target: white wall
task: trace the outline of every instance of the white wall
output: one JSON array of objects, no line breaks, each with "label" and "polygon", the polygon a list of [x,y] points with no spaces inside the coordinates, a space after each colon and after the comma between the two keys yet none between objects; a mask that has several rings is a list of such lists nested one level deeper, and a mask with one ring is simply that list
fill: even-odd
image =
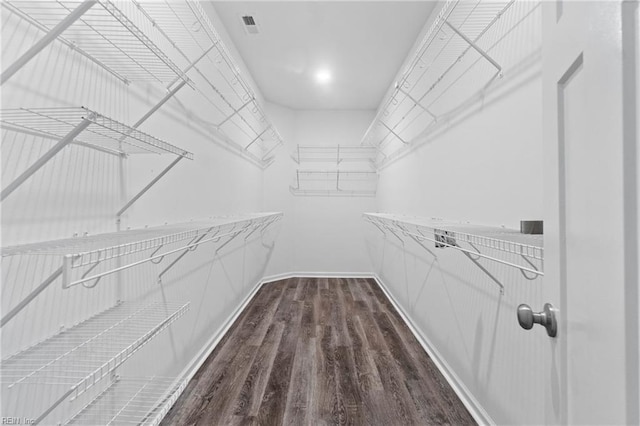
[{"label": "white wall", "polygon": [[[274,255],[267,272],[268,276],[292,272],[323,273],[364,273],[372,271],[365,249],[362,237],[363,224],[361,214],[374,208],[374,197],[294,196],[288,189],[294,182],[297,164],[291,157],[297,144],[318,146],[333,145],[357,145],[373,117],[373,111],[295,111],[268,103],[268,112],[285,139],[287,145],[276,154],[276,162],[264,172],[265,186],[264,204],[265,210],[281,210],[285,213],[280,234]],[[321,163],[299,166],[308,169],[330,169]]]},{"label": "white wall", "polygon": [[[504,68],[504,76],[480,94],[470,93],[464,107],[445,117],[433,133],[412,143],[416,146],[381,170],[376,205],[377,211],[466,221],[477,224],[518,228],[520,220],[543,219],[542,150],[542,88],[540,72],[540,6],[533,2],[517,2],[499,21],[502,28],[515,27],[489,52]],[[537,307],[545,303],[541,299],[542,278],[527,281],[517,269],[486,261],[481,262],[506,287],[503,296],[493,281],[460,252],[451,249],[435,250],[436,258],[409,239],[402,245],[391,237],[385,241],[375,227],[370,227],[366,240],[375,271],[423,335],[428,340],[471,399],[497,424],[541,424],[545,422],[544,373],[548,367],[536,339],[519,328],[515,314],[517,305],[524,302]]]},{"label": "white wall", "polygon": [[[64,291],[56,281],[2,329],[2,358],[114,305],[118,299],[126,302],[159,300],[191,302],[190,311],[127,362],[119,372],[123,375],[152,375],[177,376],[210,338],[214,335],[262,277],[271,252],[269,245],[276,234],[269,232],[262,240],[257,233],[247,242],[240,237],[216,255],[215,244],[204,244],[169,271],[161,283],[157,284],[158,273],[173,259],[166,259],[158,265],[149,263],[103,278],[95,289],[86,289],[80,286]],[[175,158],[171,155],[132,155],[121,164],[118,157],[75,145],[66,148],[2,203],[2,246],[116,231],[115,212]],[[139,129],[195,153],[193,161],[183,159],[123,216],[122,229],[182,222],[212,216],[262,211],[262,170],[251,162],[222,148],[195,124],[194,114],[202,116],[208,108],[188,86],[180,91]],[[135,82],[128,86],[60,43],[53,42],[2,87],[2,108],[85,106],[130,126],[166,94],[162,85]],[[6,257],[2,258],[2,310],[5,314],[60,265],[60,255]],[[6,185],[56,142],[3,129],[2,134],[2,187]],[[16,386],[9,392],[3,383],[2,415],[30,416],[39,414],[56,394],[50,387]],[[2,55],[3,69],[42,36],[40,32],[2,7]],[[80,399],[71,403],[65,402],[46,421],[62,420],[88,400]],[[150,252],[144,252],[126,259],[140,260]],[[135,6],[128,2],[119,4],[127,11]],[[178,248],[178,243],[164,249]],[[224,28],[218,28],[225,39]]]}]

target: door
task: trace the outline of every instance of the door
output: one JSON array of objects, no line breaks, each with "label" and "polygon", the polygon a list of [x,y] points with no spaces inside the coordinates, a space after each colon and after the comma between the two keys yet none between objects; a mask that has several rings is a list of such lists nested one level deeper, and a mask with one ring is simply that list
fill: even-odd
[{"label": "door", "polygon": [[559,332],[555,339],[548,339],[552,359],[546,395],[546,416],[548,423],[577,424],[638,424],[638,283],[637,268],[638,226],[637,147],[637,93],[634,82],[637,72],[638,20],[627,17],[637,15],[637,2],[605,1],[558,1],[543,3],[543,117],[545,161],[545,298],[558,309]]}]

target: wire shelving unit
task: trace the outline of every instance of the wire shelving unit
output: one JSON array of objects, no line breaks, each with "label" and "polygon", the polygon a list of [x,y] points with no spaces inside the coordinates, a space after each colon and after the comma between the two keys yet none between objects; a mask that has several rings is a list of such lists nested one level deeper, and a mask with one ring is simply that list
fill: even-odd
[{"label": "wire shelving unit", "polygon": [[[202,243],[224,241],[239,235],[266,228],[282,217],[282,213],[260,213],[226,217],[219,217],[204,221],[199,221],[103,234],[7,247],[2,249],[2,257],[28,254],[33,255],[60,255],[62,267],[61,271],[63,288],[67,288],[83,283],[87,287],[93,287],[101,277],[148,262],[160,263],[166,257],[176,253],[195,250]],[[153,250],[149,255],[141,260],[133,259],[128,263],[124,260],[118,263],[112,261],[138,253]],[[84,272],[80,276],[73,271],[84,267]],[[105,267],[98,272],[95,268],[103,262]]]},{"label": "wire shelving unit", "polygon": [[296,151],[291,156],[294,161],[298,164],[312,162],[319,163],[332,163],[338,166],[342,163],[348,162],[351,163],[355,162],[368,164],[370,167],[374,167],[378,152],[376,147],[362,146],[342,146],[338,145],[328,146],[315,146],[297,145]]},{"label": "wire shelving unit", "polygon": [[[184,73],[158,46],[154,40],[158,34],[147,34],[154,29],[152,24],[139,12],[132,8],[125,14],[122,9],[126,4],[122,3],[118,5],[111,0],[57,0],[53,1],[9,0],[2,2],[2,6],[15,13],[45,33],[45,36],[20,58],[3,72],[2,79],[3,83],[53,40],[57,40],[97,64],[122,81],[127,84],[134,81],[149,81],[166,83],[185,78]],[[144,25],[144,31],[140,28]]]},{"label": "wire shelving unit", "polygon": [[190,64],[185,71],[189,73],[194,90],[198,93],[206,104],[206,114],[192,119],[212,134],[222,136],[222,140],[236,151],[264,166],[270,165],[272,159],[271,155],[283,142],[281,136],[258,102],[254,91],[218,34],[200,3],[190,1],[178,2],[166,0],[155,2],[134,2],[142,13],[149,18],[183,59]]},{"label": "wire shelving unit", "polygon": [[363,197],[371,197],[375,196],[377,184],[378,176],[375,171],[358,171],[352,170],[348,171],[338,170],[296,170],[295,182],[289,187],[292,194],[302,196],[340,196]]},{"label": "wire shelving unit", "polygon": [[180,385],[178,385],[175,378],[159,377],[142,378],[134,377],[116,377],[108,387],[64,424],[69,425],[115,425],[128,424],[156,426],[181,392]]},{"label": "wire shelving unit", "polygon": [[378,147],[379,151],[377,162],[379,167],[397,152],[434,129],[439,119],[460,106],[465,101],[503,75],[502,65],[492,55],[491,48],[499,37],[496,33],[504,30],[495,25],[513,4],[515,0],[508,0],[467,2],[458,0],[448,0],[420,44],[398,80],[393,86],[380,106],[374,119],[362,138],[361,145]]},{"label": "wire shelving unit", "polygon": [[125,155],[145,153],[163,154],[168,153],[188,158],[193,160],[193,154],[163,140],[145,133],[84,107],[60,107],[56,108],[25,108],[0,110],[0,128],[39,136],[49,139],[62,140],[86,119],[88,125],[69,142],[90,147],[118,155]]},{"label": "wire shelving unit", "polygon": [[[460,251],[473,261],[486,273],[494,277],[477,261],[482,258],[518,269],[527,279],[532,280],[544,275],[543,268],[544,257],[543,240],[542,235],[523,234],[516,230],[460,223],[436,219],[431,219],[398,215],[373,213],[364,213],[363,218],[378,228],[385,236],[389,233],[399,240],[404,242],[403,236],[410,238],[435,255],[431,249],[424,245],[425,241],[433,243],[433,247],[441,249],[450,248]],[[489,249],[490,254],[483,253],[480,249]]]},{"label": "wire shelving unit", "polygon": [[169,153],[178,157],[162,171],[144,188],[136,195],[117,213],[118,217],[183,158],[193,159],[193,155],[189,152],[160,139],[152,136],[84,107],[62,107],[58,108],[33,108],[5,109],[0,112],[0,127],[7,130],[20,132],[57,141],[57,143],[3,189],[0,196],[1,201],[7,197],[69,144],[77,144],[115,155],[124,155],[146,153],[160,154]]},{"label": "wire shelving unit", "polygon": [[[96,315],[0,362],[0,375],[3,385],[10,389],[22,385],[36,385],[46,388],[50,407],[37,417],[37,422],[45,418],[65,400],[74,400],[104,378],[113,375],[117,368],[144,345],[186,312],[190,304],[157,302],[146,304],[119,302],[115,306]],[[12,319],[44,290],[61,277],[63,289],[79,285],[93,289],[103,277],[149,262],[158,265],[158,280],[185,256],[203,244],[214,245],[216,253],[236,238],[243,236],[246,241],[255,233],[263,233],[272,224],[281,219],[283,213],[253,213],[236,216],[225,216],[185,223],[8,247],[2,249],[2,257],[29,255],[60,256],[62,266],[2,317],[2,326]],[[126,403],[122,413],[137,409],[141,397],[150,403],[158,398],[147,399],[147,388],[155,395],[153,389],[180,390],[174,386],[169,389],[166,382],[155,380],[147,384],[142,384],[138,396],[132,397],[136,404]],[[87,411],[71,420],[76,424],[99,412],[103,414],[100,402],[84,407]],[[168,409],[166,405],[156,416],[158,422]],[[116,385],[111,391],[119,394],[120,386]],[[113,417],[124,421],[125,417]],[[175,398],[167,393],[166,398]]]},{"label": "wire shelving unit", "polygon": [[20,385],[36,384],[67,388],[66,392],[54,397],[58,399],[37,418],[36,422],[41,421],[62,402],[68,399],[73,400],[111,374],[137,351],[187,312],[190,304],[157,302],[144,305],[121,303],[2,361],[0,366],[2,382],[10,388]]}]

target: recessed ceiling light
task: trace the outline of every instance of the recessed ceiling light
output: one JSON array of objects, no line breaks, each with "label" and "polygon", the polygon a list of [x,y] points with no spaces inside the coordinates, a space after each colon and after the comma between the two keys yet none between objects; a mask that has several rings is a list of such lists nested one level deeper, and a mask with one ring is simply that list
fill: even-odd
[{"label": "recessed ceiling light", "polygon": [[329,70],[325,69],[320,69],[322,70],[317,71],[315,75],[316,82],[320,84],[326,84],[331,81],[332,77],[331,73]]}]

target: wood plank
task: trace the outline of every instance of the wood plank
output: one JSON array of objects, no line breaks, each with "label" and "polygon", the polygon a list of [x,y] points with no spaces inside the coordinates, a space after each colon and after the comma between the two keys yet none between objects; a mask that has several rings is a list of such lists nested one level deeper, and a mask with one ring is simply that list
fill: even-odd
[{"label": "wood plank", "polygon": [[396,419],[396,424],[408,425],[423,424],[420,420],[419,416],[412,399],[404,383],[405,378],[401,372],[397,369],[397,364],[390,354],[382,351],[375,351],[373,355],[384,387],[387,402],[391,411],[392,417]]},{"label": "wood plank", "polygon": [[322,327],[320,339],[316,339],[316,352],[317,366],[316,370],[317,382],[317,390],[314,402],[313,417],[317,424],[327,425],[340,423],[340,418],[344,416],[341,409],[342,402],[339,400],[336,388],[335,361],[335,337],[333,328],[329,326]]},{"label": "wood plank", "polygon": [[281,320],[285,327],[277,353],[273,363],[272,370],[264,392],[261,405],[258,412],[257,419],[260,424],[282,424],[286,408],[287,396],[291,378],[291,374],[297,341],[300,330],[300,325],[302,314],[302,307],[300,302],[287,300],[289,308],[282,316],[276,318],[276,320]]},{"label": "wood plank", "polygon": [[335,303],[335,314],[334,323],[337,341],[337,346],[350,346],[352,343],[347,327],[346,322],[347,313],[349,304],[353,307],[353,300],[350,299],[351,295],[346,287],[346,281],[339,279],[334,279],[335,299],[332,297],[332,302]]},{"label": "wood plank", "polygon": [[315,360],[316,348],[316,338],[309,339],[299,339],[298,342],[291,374],[291,379],[288,394],[284,419],[283,424],[295,426],[309,424],[310,419],[311,407],[313,400],[314,379],[313,371]]},{"label": "wood plank", "polygon": [[261,316],[251,320],[256,321],[256,324],[251,324],[253,331],[246,341],[246,344],[260,346],[264,339],[268,329],[271,325],[276,312],[284,293],[285,286],[283,285],[277,288],[271,289],[269,297],[262,303],[258,306],[262,311]]},{"label": "wood plank", "polygon": [[353,356],[348,346],[336,346],[334,353],[336,376],[337,395],[344,408],[344,416],[343,423],[351,425],[363,425],[366,423],[362,408],[362,399],[356,377],[356,370],[354,365]]},{"label": "wood plank", "polygon": [[235,405],[234,416],[247,417],[253,417],[257,416],[258,412],[273,364],[282,336],[285,324],[281,322],[275,324],[271,324],[259,349],[242,387],[242,390]]},{"label": "wood plank", "polygon": [[237,355],[226,371],[220,372],[217,381],[211,381],[212,385],[209,389],[207,396],[213,396],[206,407],[202,412],[196,423],[200,425],[223,424],[229,423],[223,419],[225,419],[233,414],[235,406],[235,402],[238,398],[244,382],[258,350],[256,346],[243,345],[239,350]]},{"label": "wood plank", "polygon": [[296,282],[295,294],[294,292],[293,300],[298,301],[304,300],[304,293],[306,289],[308,282],[308,278],[304,278],[300,277],[302,278],[296,278],[297,284]]}]

